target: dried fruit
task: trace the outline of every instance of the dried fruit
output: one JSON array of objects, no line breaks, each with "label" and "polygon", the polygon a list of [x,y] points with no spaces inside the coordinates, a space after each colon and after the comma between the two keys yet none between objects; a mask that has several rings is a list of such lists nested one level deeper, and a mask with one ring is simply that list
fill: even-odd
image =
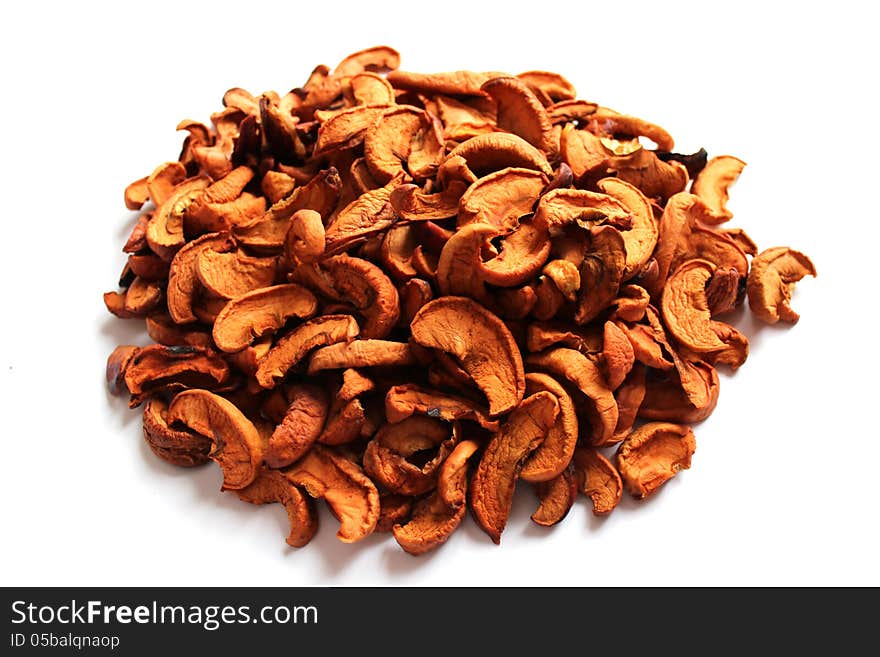
[{"label": "dried fruit", "polygon": [[527,168],[507,167],[475,180],[461,197],[458,209],[458,228],[474,223],[485,223],[495,227],[501,232],[510,232],[518,226],[520,218],[531,212],[548,180],[543,173]]},{"label": "dried fruit", "polygon": [[325,231],[321,216],[318,212],[308,209],[304,209],[294,212],[290,219],[290,224],[286,235],[285,246],[285,252],[287,259],[291,264],[312,262],[317,259],[323,254],[325,247]]},{"label": "dried fruit", "polygon": [[497,545],[500,541],[500,537],[507,522],[511,506],[515,483],[525,459],[540,445],[556,418],[559,406],[554,396],[550,392],[541,391],[525,399],[511,414],[499,432],[495,434],[483,454],[472,481],[473,492],[471,502],[476,521]]},{"label": "dried fruit", "polygon": [[212,441],[213,447],[209,457],[220,465],[224,475],[223,488],[234,490],[246,487],[256,478],[263,456],[263,442],[254,424],[231,402],[215,394],[202,390],[189,390],[179,393],[172,401],[167,412],[167,421],[169,425],[179,422]]},{"label": "dried fruit", "polygon": [[[443,501],[438,493],[434,493],[418,501],[413,506],[410,519],[404,524],[396,524],[393,529],[394,538],[404,551],[415,556],[423,554],[443,544],[460,524],[466,513],[466,506],[451,507]],[[462,486],[466,486],[466,470],[459,470],[459,478]]]},{"label": "dried fruit", "polygon": [[313,501],[278,470],[263,468],[254,481],[246,487],[237,491],[239,499],[254,504],[280,503],[285,507],[290,525],[290,533],[285,541],[292,547],[303,547],[308,543],[317,531],[318,521]]},{"label": "dried fruit", "polygon": [[728,189],[738,178],[745,166],[745,162],[737,158],[725,155],[712,158],[708,161],[694,181],[692,187],[692,193],[704,199],[710,211],[711,223],[722,223],[731,219],[734,215],[725,207],[729,197]]},{"label": "dried fruit", "polygon": [[306,384],[295,384],[283,392],[284,398],[289,404],[269,439],[265,452],[264,459],[267,465],[272,468],[280,468],[289,465],[302,457],[321,436],[330,410],[330,401],[328,393],[318,386]]},{"label": "dried fruit", "polygon": [[[124,205],[139,214],[124,245],[125,261],[117,289],[104,294],[106,308],[121,319],[142,319],[155,345],[117,347],[106,361],[107,388],[143,408],[144,439],[158,458],[185,468],[215,460],[223,470],[224,486],[252,504],[281,503],[290,517],[289,545],[304,546],[318,530],[313,498],[324,498],[340,522],[338,538],[353,543],[376,531],[391,532],[404,551],[418,555],[444,544],[471,509],[476,521],[497,544],[507,522],[517,480],[528,482],[540,500],[532,521],[547,527],[563,520],[581,490],[600,516],[616,508],[624,488],[644,498],[690,463],[695,441],[688,425],[707,418],[719,400],[719,367],[739,368],[749,355],[749,338],[719,316],[734,318],[746,297],[755,316],[770,323],[799,319],[790,306],[793,285],[816,270],[805,255],[783,246],[762,251],[741,228],[729,228],[728,192],[745,165],[734,156],[676,153],[672,135],[657,124],[581,99],[566,78],[547,71],[418,73],[399,70],[400,54],[381,45],[354,53],[334,67],[317,66],[303,84],[284,94],[230,88],[208,124],[185,119],[181,154],[125,187]],[[602,454],[617,444],[615,462]]]},{"label": "dried fruit", "polygon": [[361,331],[361,338],[385,338],[396,324],[399,317],[399,299],[397,291],[390,279],[377,265],[360,258],[353,258],[346,255],[340,255],[329,259],[326,263],[329,281],[339,297],[354,305],[365,319]]},{"label": "dried fruit", "polygon": [[787,247],[776,247],[766,250],[756,256],[752,263],[752,268],[749,273],[747,291],[750,308],[755,315],[767,323],[775,323],[780,320],[792,323],[798,322],[799,316],[789,304],[795,283],[807,275],[816,276],[816,271],[812,262],[803,254]]},{"label": "dried fruit", "polygon": [[652,494],[661,486],[683,469],[688,469],[691,464],[691,458],[696,448],[693,432],[689,427],[670,423],[656,422],[646,424],[630,434],[617,451],[617,464],[622,479],[630,493],[635,497],[643,498]]},{"label": "dried fruit", "polygon": [[519,476],[523,480],[538,483],[548,481],[563,473],[571,461],[579,435],[578,421],[574,405],[571,397],[562,385],[553,377],[540,373],[528,373],[526,377],[526,393],[531,394],[544,390],[555,396],[559,409],[558,415],[553,425],[549,428],[543,441],[524,463]]},{"label": "dried fruit", "polygon": [[413,505],[413,498],[411,497],[386,492],[380,494],[380,516],[376,526],[375,532],[391,532],[395,525],[404,523],[409,519]]},{"label": "dried fruit", "polygon": [[532,521],[541,526],[551,526],[562,521],[568,513],[575,501],[578,489],[577,482],[573,469],[569,466],[566,470],[550,480],[535,484],[534,489],[539,501],[538,509],[531,516]]},{"label": "dried fruit", "polygon": [[239,351],[264,334],[281,328],[289,318],[295,317],[308,319],[316,312],[317,302],[313,294],[303,287],[293,284],[285,284],[254,290],[228,302],[223,308],[214,321],[213,338],[218,347],[228,353]]},{"label": "dried fruit", "polygon": [[152,345],[137,350],[124,365],[124,383],[130,394],[130,407],[136,407],[147,398],[166,392],[175,392],[186,388],[219,389],[225,386],[231,378],[231,372],[228,363],[215,351],[201,347],[189,346],[182,347],[158,345]]},{"label": "dried fruit", "polygon": [[276,341],[274,345],[260,360],[254,376],[261,387],[272,388],[287,374],[289,370],[302,361],[311,350],[337,343],[353,340],[358,334],[360,330],[353,316],[347,315],[324,315],[305,322]]},{"label": "dried fruit", "polygon": [[423,110],[408,106],[400,106],[383,112],[366,131],[364,139],[364,153],[365,161],[371,173],[379,184],[384,184],[394,179],[408,175],[419,181],[434,175],[443,155],[443,146],[442,141],[430,116]]},{"label": "dried fruit", "polygon": [[591,498],[593,506],[593,513],[598,516],[608,515],[617,505],[621,498],[623,487],[621,477],[614,465],[597,450],[589,447],[580,447],[575,451],[573,463],[579,488],[583,494]]},{"label": "dried fruit", "polygon": [[106,368],[106,381],[109,389],[112,394],[119,394],[124,391],[125,379],[125,372],[132,359],[139,351],[138,347],[130,345],[120,345],[114,349],[108,358]]},{"label": "dried fruit", "polygon": [[454,357],[488,399],[490,416],[508,412],[518,405],[525,393],[525,378],[521,355],[511,333],[504,323],[471,299],[460,297],[444,297],[430,302],[420,309],[411,323],[412,338],[421,346],[442,350]]},{"label": "dried fruit", "polygon": [[502,130],[518,135],[535,147],[549,154],[553,151],[551,123],[543,106],[529,87],[527,83],[517,78],[509,77],[497,77],[489,80],[481,86],[481,90],[486,93],[495,101],[497,108],[496,125]]},{"label": "dried fruit", "polygon": [[373,532],[379,517],[379,496],[376,487],[358,466],[339,454],[324,447],[315,445],[306,455],[284,471],[284,476],[291,482],[305,489],[312,498],[324,498],[340,522],[340,528],[337,535],[342,542],[354,542],[362,539]]},{"label": "dried fruit", "polygon": [[476,422],[485,429],[494,430],[498,427],[497,421],[491,420],[486,410],[471,400],[408,384],[391,387],[388,391],[385,400],[385,414],[389,422],[396,423],[415,414],[421,414],[451,422],[457,420],[468,420]]},{"label": "dried fruit", "polygon": [[702,353],[724,350],[725,345],[712,329],[710,312],[706,295],[706,288],[715,270],[711,263],[701,260],[692,260],[679,267],[668,281],[662,296],[662,311],[665,324],[672,335],[683,345],[692,351]]},{"label": "dried fruit", "polygon": [[556,348],[527,357],[526,364],[534,368],[545,371],[570,382],[590,401],[587,406],[587,420],[586,425],[590,427],[589,438],[590,444],[598,446],[612,443],[618,419],[618,405],[598,365],[578,351],[566,348]]},{"label": "dried fruit", "polygon": [[170,427],[167,420],[168,405],[162,400],[158,398],[152,398],[144,405],[143,424],[143,431],[145,440],[155,455],[169,463],[183,467],[190,467],[200,465],[208,461],[212,443],[210,438],[191,431]]},{"label": "dried fruit", "polygon": [[209,251],[220,253],[226,252],[233,247],[233,243],[227,233],[211,233],[202,236],[188,243],[176,253],[170,264],[166,292],[168,313],[176,324],[195,322],[197,318],[193,309],[196,296],[200,289],[200,284],[196,267],[200,255]]},{"label": "dried fruit", "polygon": [[403,343],[380,340],[354,340],[356,341],[339,343],[319,349],[313,353],[309,363],[308,374],[314,374],[322,370],[367,367],[398,367],[414,365],[416,362],[408,343]]},{"label": "dried fruit", "polygon": [[205,293],[228,299],[232,299],[258,289],[272,285],[276,275],[276,258],[253,257],[239,251],[223,253],[209,249],[200,252],[196,258],[195,269],[199,281]]},{"label": "dried fruit", "polygon": [[[365,472],[375,481],[394,493],[412,496],[424,494],[435,487],[437,471],[451,450],[450,428],[440,421],[424,416],[414,416],[399,423],[385,425],[368,444],[363,459]],[[419,466],[408,460],[417,453],[423,454],[427,452],[434,453],[432,458]]]},{"label": "dried fruit", "polygon": [[606,178],[599,181],[597,185],[603,192],[619,202],[630,214],[632,225],[630,229],[621,231],[626,255],[625,268],[623,274],[623,280],[627,280],[641,271],[654,252],[659,233],[659,228],[650,204],[644,194],[636,187],[621,180],[613,178]]},{"label": "dried fruit", "polygon": [[549,177],[552,173],[552,169],[544,153],[516,135],[503,132],[495,132],[476,136],[464,142],[450,152],[447,158],[462,157],[470,171],[480,177],[510,167],[518,167],[538,171]]}]

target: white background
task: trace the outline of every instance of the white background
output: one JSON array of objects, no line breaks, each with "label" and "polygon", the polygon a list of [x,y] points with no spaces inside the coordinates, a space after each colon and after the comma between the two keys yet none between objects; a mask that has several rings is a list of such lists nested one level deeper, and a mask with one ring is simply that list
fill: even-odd
[{"label": "white background", "polygon": [[[2,518],[0,585],[183,585],[879,585],[878,550],[877,310],[878,242],[877,25],[862,2],[806,3],[450,2],[302,3],[215,2],[203,3],[14,3],[5,9],[0,36],[3,76],[0,131],[2,313],[0,351]],[[820,277],[802,282],[793,301],[803,320],[789,329],[758,326],[745,314],[736,324],[751,338],[752,356],[736,376],[723,376],[719,409],[699,427],[693,465],[646,504],[625,500],[607,521],[594,520],[583,497],[560,527],[547,530],[530,524],[533,496],[522,486],[501,547],[494,546],[469,518],[444,548],[419,559],[408,556],[385,534],[348,546],[335,540],[335,521],[324,511],[318,537],[302,551],[286,547],[286,517],[281,506],[253,507],[219,491],[221,474],[214,464],[192,471],[170,467],[154,458],[141,439],[140,415],[104,391],[104,359],[116,343],[146,343],[146,335],[103,311],[100,293],[113,287],[125,258],[120,250],[135,216],[121,204],[124,185],[178,154],[181,137],[173,128],[184,117],[206,120],[229,86],[284,91],[303,82],[316,63],[332,65],[349,52],[382,42],[397,47],[408,70],[555,70],[573,80],[581,96],[661,124],[676,136],[678,150],[737,154],[749,164],[732,194],[734,225],[745,227],[762,248],[787,244],[812,256]]]}]

